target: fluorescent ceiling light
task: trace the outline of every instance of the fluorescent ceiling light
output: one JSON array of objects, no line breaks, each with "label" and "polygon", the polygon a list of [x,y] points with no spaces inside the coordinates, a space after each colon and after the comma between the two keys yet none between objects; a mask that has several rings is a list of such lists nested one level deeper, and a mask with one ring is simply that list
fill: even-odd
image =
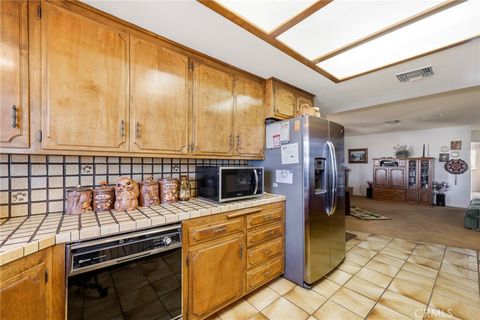
[{"label": "fluorescent ceiling light", "polygon": [[315,0],[234,0],[217,0],[216,2],[220,4],[224,7],[265,31],[268,33],[272,31],[277,27],[290,19],[316,2]]},{"label": "fluorescent ceiling light", "polygon": [[398,1],[376,1],[366,0],[350,1],[335,0],[326,6],[279,36],[278,39],[308,59],[312,60],[350,43],[433,7],[446,0]]},{"label": "fluorescent ceiling light", "polygon": [[339,79],[343,79],[401,61],[480,35],[480,2],[473,0],[468,1],[450,8],[387,34],[358,46],[317,64],[321,68],[332,74]]}]

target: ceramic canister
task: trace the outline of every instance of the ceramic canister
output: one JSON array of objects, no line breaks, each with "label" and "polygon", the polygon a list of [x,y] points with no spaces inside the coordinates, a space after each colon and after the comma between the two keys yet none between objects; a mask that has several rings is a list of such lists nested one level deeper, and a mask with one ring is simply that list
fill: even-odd
[{"label": "ceramic canister", "polygon": [[106,181],[102,181],[98,183],[101,185],[93,190],[93,209],[97,212],[101,212],[108,211],[114,208],[114,200],[115,194],[114,187],[109,187]]},{"label": "ceramic canister", "polygon": [[159,183],[155,180],[154,180],[153,176],[149,176],[143,182],[139,183],[140,194],[139,195],[139,206],[144,207],[153,205],[157,205],[160,203],[159,188]]},{"label": "ceramic canister", "polygon": [[80,214],[84,212],[92,209],[91,205],[92,201],[92,189],[88,188],[82,188],[80,185],[75,188],[67,189],[66,194],[67,199],[66,210],[66,214]]},{"label": "ceramic canister", "polygon": [[165,178],[161,180],[160,181],[160,195],[161,203],[170,203],[177,202],[178,200],[178,179],[172,178]]}]

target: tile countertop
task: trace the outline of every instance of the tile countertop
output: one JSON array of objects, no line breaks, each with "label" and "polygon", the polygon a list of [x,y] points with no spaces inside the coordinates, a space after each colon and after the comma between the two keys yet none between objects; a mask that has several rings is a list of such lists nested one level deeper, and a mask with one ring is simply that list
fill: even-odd
[{"label": "tile countertop", "polygon": [[130,211],[115,211],[96,213],[92,211],[77,215],[65,215],[60,213],[0,219],[0,266],[48,247],[57,244],[110,235],[118,233],[168,224],[192,218],[277,202],[285,200],[285,196],[271,194],[267,193],[258,198],[224,203],[219,203],[197,198],[192,198],[188,201],[149,207],[143,207]]}]

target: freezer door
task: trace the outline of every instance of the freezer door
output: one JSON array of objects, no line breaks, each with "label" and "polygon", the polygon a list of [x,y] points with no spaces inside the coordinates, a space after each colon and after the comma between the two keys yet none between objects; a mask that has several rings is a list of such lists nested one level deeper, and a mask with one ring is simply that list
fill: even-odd
[{"label": "freezer door", "polygon": [[336,174],[335,197],[335,206],[334,210],[329,217],[330,219],[330,248],[331,264],[330,268],[332,269],[339,265],[345,256],[345,201],[344,152],[344,127],[334,122],[329,122],[329,135],[336,161],[336,166],[337,170]]},{"label": "freezer door", "polygon": [[328,188],[330,184],[330,176],[331,164],[329,161],[329,152],[327,144],[329,135],[328,120],[306,116],[304,116],[304,121],[303,125],[304,133],[303,143],[304,147],[304,185],[305,207],[305,260],[304,283],[311,284],[318,280],[331,270],[330,253],[330,218],[326,212],[330,205]]}]

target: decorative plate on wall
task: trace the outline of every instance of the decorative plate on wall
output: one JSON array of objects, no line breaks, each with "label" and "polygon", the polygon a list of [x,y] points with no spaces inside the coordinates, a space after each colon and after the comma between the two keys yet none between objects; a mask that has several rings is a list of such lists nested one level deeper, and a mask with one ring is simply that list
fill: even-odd
[{"label": "decorative plate on wall", "polygon": [[440,151],[443,153],[445,153],[451,150],[450,149],[448,146],[441,146]]},{"label": "decorative plate on wall", "polygon": [[451,157],[454,158],[460,158],[460,152],[456,151],[452,151],[451,153]]},{"label": "decorative plate on wall", "polygon": [[460,159],[452,159],[445,163],[444,167],[447,172],[455,175],[455,185],[457,185],[457,175],[465,173],[468,169],[468,165],[464,160]]}]

